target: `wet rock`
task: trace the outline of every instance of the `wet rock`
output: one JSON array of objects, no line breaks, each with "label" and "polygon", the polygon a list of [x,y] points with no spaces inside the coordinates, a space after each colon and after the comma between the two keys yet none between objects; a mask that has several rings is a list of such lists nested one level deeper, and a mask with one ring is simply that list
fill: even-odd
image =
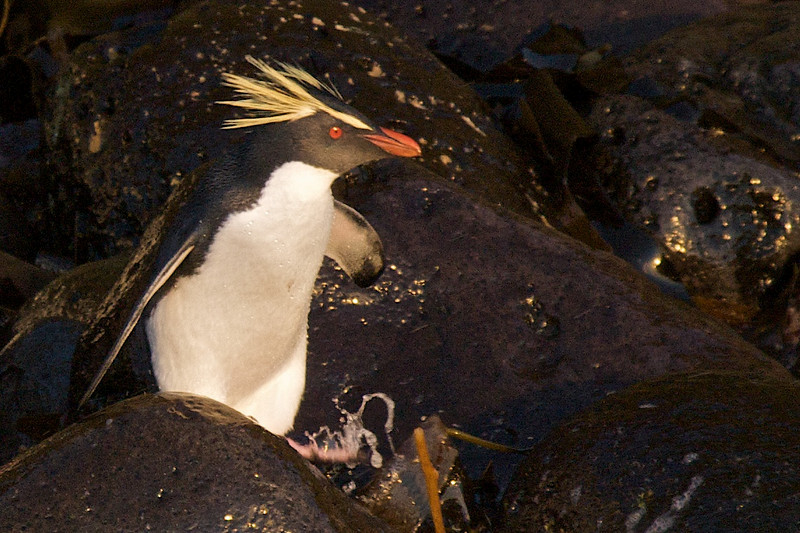
[{"label": "wet rock", "polygon": [[0,434],[0,463],[5,463],[25,448],[31,446],[59,429],[66,405],[71,363],[76,343],[84,328],[83,324],[66,318],[42,320],[24,337],[14,338],[0,356]]},{"label": "wet rock", "polygon": [[609,42],[620,52],[625,52],[660,35],[670,29],[725,10],[739,2],[716,1],[701,3],[687,1],[638,3],[629,1],[563,2],[527,2],[523,0],[495,0],[490,3],[478,0],[462,0],[458,2],[440,2],[433,0],[416,0],[412,2],[399,2],[383,0],[356,0],[356,4],[385,19],[422,43],[428,43],[429,47],[438,54],[481,71],[487,71],[495,64],[513,55],[517,48],[528,39],[533,38],[551,22],[574,26],[583,29],[592,47]]},{"label": "wet rock", "polygon": [[[501,443],[524,447],[543,438],[551,427],[599,399],[630,384],[667,373],[697,369],[738,369],[788,378],[789,374],[731,331],[684,304],[666,297],[627,264],[607,253],[592,250],[549,229],[494,210],[460,191],[399,165],[391,165],[368,187],[350,186],[344,200],[367,217],[383,239],[388,268],[373,288],[359,289],[327,261],[320,274],[310,316],[308,383],[295,426],[301,432],[332,424],[339,416],[331,400],[353,412],[364,394],[383,391],[396,402],[395,437],[404,439],[421,417],[438,412],[444,423]],[[471,476],[477,476],[491,458],[497,461],[500,486],[508,479],[510,459],[465,446],[461,457]]]},{"label": "wet rock", "polygon": [[[358,499],[374,514],[384,520],[398,531],[411,532],[431,530],[432,522],[425,477],[421,467],[415,439],[413,435],[404,442],[390,462],[377,472],[370,484],[358,493]],[[441,503],[446,528],[458,531],[468,529],[475,517],[470,515],[472,500],[471,494],[466,487],[464,475],[458,460],[458,452],[452,445],[447,434],[447,429],[436,415],[425,420],[420,426],[424,432],[426,444],[432,465],[438,474],[437,488]]]},{"label": "wet rock", "polygon": [[587,202],[581,202],[582,195],[601,200],[604,194],[588,194],[576,186],[594,176],[595,172],[585,164],[587,146],[593,146],[596,135],[576,109],[588,108],[587,102],[593,94],[628,86],[627,78],[618,60],[608,54],[608,46],[589,51],[580,31],[553,24],[549,31],[524,47],[518,54],[494,68],[487,74],[471,78],[473,86],[491,107],[521,151],[533,161],[539,177],[537,181],[547,193],[548,221],[561,231],[596,248],[609,249],[589,223],[582,208]]},{"label": "wet rock", "polygon": [[0,250],[12,256],[31,262],[36,256],[37,247],[33,237],[34,233],[31,226],[26,224],[25,217],[16,204],[2,189],[0,184],[0,233]]},{"label": "wet rock", "polygon": [[[13,327],[13,335],[0,353],[0,465],[17,454],[21,446],[29,446],[56,431],[66,410],[72,360],[77,341],[86,326],[92,322],[100,304],[127,260],[126,255],[82,266],[56,279],[27,301],[21,309]],[[34,275],[40,280],[42,275],[38,270]]]},{"label": "wet rock", "polygon": [[716,141],[718,133],[678,119],[637,97],[608,95],[596,101],[591,119],[602,136],[603,144],[621,160],[626,175],[616,181],[619,203],[634,222],[646,228],[666,250],[666,256],[696,302],[705,309],[735,324],[747,323],[780,287],[787,264],[797,252],[800,240],[795,231],[800,219],[796,206],[800,200],[800,189],[794,172],[739,151],[721,149]]},{"label": "wet rock", "polygon": [[0,251],[0,279],[4,289],[0,293],[0,306],[17,309],[27,300],[33,297],[46,285],[55,278],[56,274],[25,262],[7,253]]},{"label": "wet rock", "polygon": [[423,164],[459,184],[517,212],[531,215],[535,211],[519,190],[527,188],[535,200],[537,193],[530,187],[533,176],[512,145],[487,119],[479,98],[423,48],[361,10],[326,0],[313,0],[300,6],[293,2],[231,4],[221,1],[197,4],[172,17],[167,25],[107,34],[78,47],[54,84],[47,104],[45,126],[58,185],[72,192],[52,215],[63,220],[79,220],[76,238],[77,256],[83,261],[133,243],[167,196],[170,188],[202,163],[218,156],[243,133],[219,129],[224,119],[231,118],[231,109],[213,102],[230,99],[230,89],[221,85],[221,71],[251,75],[251,68],[244,60],[245,54],[289,60],[331,80],[354,106],[380,124],[387,124],[416,138],[423,146]]},{"label": "wet rock", "polygon": [[4,6],[10,9],[6,18],[7,25],[0,29],[0,54],[40,54],[44,47],[55,62],[66,60],[68,54],[72,49],[92,36],[126,28],[140,28],[166,18],[181,4],[191,3],[197,0],[118,0],[110,2],[98,2],[91,0],[68,1],[64,0],[30,0],[23,3],[8,3]]},{"label": "wet rock", "polygon": [[[38,148],[41,134],[41,123],[37,120],[25,120],[18,123],[3,123],[0,130],[0,168],[5,172],[22,158]],[[4,181],[9,179],[4,177]]]},{"label": "wet rock", "polygon": [[[540,182],[547,191],[552,213],[548,218],[558,229],[596,248],[610,250],[633,265],[657,284],[668,294],[688,300],[685,288],[672,277],[665,275],[665,263],[660,245],[640,226],[627,220],[612,198],[616,196],[608,181],[609,170],[621,166],[597,144],[597,133],[584,119],[598,95],[618,93],[626,88],[630,81],[618,57],[609,54],[609,45],[589,50],[581,33],[574,28],[552,25],[548,31],[524,47],[515,56],[494,68],[474,86],[490,104],[520,148],[535,159]],[[589,218],[591,224],[580,225]]]},{"label": "wet rock", "polygon": [[56,276],[55,274],[36,267],[0,250],[0,346],[4,346],[11,338],[13,325],[17,319],[20,307],[40,289]]},{"label": "wet rock", "polygon": [[[629,92],[657,108],[632,98],[611,98],[598,101],[592,116],[629,171],[629,189],[623,201],[634,219],[647,226],[670,251],[669,259],[699,305],[736,325],[760,323],[753,330],[772,329],[787,293],[797,291],[792,269],[799,242],[796,236],[798,192],[795,173],[800,157],[796,133],[800,124],[797,113],[800,94],[792,80],[797,77],[797,49],[786,44],[797,29],[799,8],[795,3],[759,4],[709,18],[670,32],[625,59],[626,70],[633,80]],[[774,340],[767,341],[771,349],[782,349]]]},{"label": "wet rock", "polygon": [[546,441],[536,447],[519,469],[503,501],[508,512],[505,532],[552,531],[718,531],[735,532],[791,530],[800,518],[796,481],[800,472],[800,430],[794,422],[799,415],[796,399],[800,389],[796,382],[765,379],[748,374],[710,372],[679,375],[642,383],[611,396],[554,431]]},{"label": "wet rock", "polygon": [[117,405],[48,439],[0,470],[0,523],[4,531],[155,530],[241,531],[252,528],[269,531],[374,532],[390,529],[330,484],[316,469],[298,456],[283,439],[268,433],[249,419],[227,407],[209,399],[172,393],[138,397]]},{"label": "wet rock", "polygon": [[27,301],[20,313],[20,318],[15,325],[15,331],[18,336],[24,336],[39,322],[53,318],[68,319],[85,325],[93,320],[99,305],[129,259],[130,254],[121,254],[112,258],[77,267],[61,275],[45,286]]},{"label": "wet rock", "polygon": [[764,152],[767,158],[780,161],[794,168],[800,160],[800,145],[796,134],[800,123],[800,91],[795,81],[800,74],[800,51],[794,46],[788,45],[799,30],[800,5],[790,2],[759,4],[715,16],[672,31],[633,54],[625,60],[627,72],[634,78],[635,88],[648,87],[638,92],[666,110],[679,105],[693,112],[687,117],[717,134],[720,144],[731,144],[738,140],[750,144],[754,153]]},{"label": "wet rock", "polygon": [[48,30],[51,35],[55,33],[72,36],[96,35],[123,28],[133,25],[138,26],[143,26],[150,22],[165,18],[171,13],[173,8],[181,2],[177,0],[126,0],[111,2],[96,2],[89,0],[35,0],[31,3],[42,3],[49,15],[47,22]]}]

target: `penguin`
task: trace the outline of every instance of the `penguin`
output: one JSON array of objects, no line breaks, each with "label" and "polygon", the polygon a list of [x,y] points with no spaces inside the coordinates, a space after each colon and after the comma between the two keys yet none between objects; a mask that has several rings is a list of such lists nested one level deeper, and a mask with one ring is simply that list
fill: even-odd
[{"label": "penguin", "polygon": [[[77,403],[78,410],[89,401],[133,331],[145,331],[153,373],[159,390],[191,393],[212,398],[250,416],[271,433],[282,435],[292,429],[305,387],[308,318],[313,287],[324,256],[332,257],[355,282],[364,287],[374,282],[383,270],[383,249],[377,233],[357,211],[333,199],[330,187],[337,177],[359,165],[394,156],[411,158],[421,155],[420,145],[408,136],[379,126],[345,103],[336,88],[296,66],[280,62],[270,64],[247,55],[246,59],[258,72],[257,79],[225,72],[224,84],[233,89],[239,98],[218,103],[246,109],[250,116],[225,121],[223,129],[247,128],[243,141],[223,159],[172,195],[164,212],[147,231],[142,241],[153,243],[135,255],[93,327],[84,332],[82,346],[98,345],[113,321],[122,322],[110,349]],[[138,291],[122,318],[117,303],[120,293],[133,287]],[[83,383],[90,373],[73,365],[74,383]]]}]

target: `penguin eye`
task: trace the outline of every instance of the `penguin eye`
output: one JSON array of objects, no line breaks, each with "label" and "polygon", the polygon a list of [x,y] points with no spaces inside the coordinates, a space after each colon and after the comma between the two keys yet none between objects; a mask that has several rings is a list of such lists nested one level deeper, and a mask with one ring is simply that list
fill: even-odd
[{"label": "penguin eye", "polygon": [[337,126],[334,126],[330,128],[329,133],[330,137],[335,140],[335,139],[339,139],[342,136],[343,132],[341,128]]}]

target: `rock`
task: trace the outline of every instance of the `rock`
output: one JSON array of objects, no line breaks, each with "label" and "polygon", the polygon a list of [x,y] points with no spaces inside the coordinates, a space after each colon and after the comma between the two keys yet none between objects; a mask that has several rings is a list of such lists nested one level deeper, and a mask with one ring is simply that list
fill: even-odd
[{"label": "rock", "polygon": [[0,463],[5,463],[25,448],[43,439],[59,429],[63,415],[66,410],[71,364],[75,346],[84,328],[83,324],[64,318],[42,320],[24,336],[14,338],[0,354],[0,431]]},{"label": "rock", "polygon": [[374,532],[390,529],[330,484],[327,479],[294,452],[284,439],[270,434],[244,416],[210,399],[172,393],[137,397],[121,403],[63,431],[18,457],[0,470],[0,525],[4,531],[155,530],[240,531],[253,528],[265,531]]},{"label": "rock", "polygon": [[795,3],[762,3],[720,14],[674,30],[632,54],[625,61],[626,70],[634,79],[633,91],[665,108],[681,105],[684,115],[706,128],[716,131],[723,143],[727,138],[740,139],[753,145],[754,153],[765,153],[768,157],[794,166],[800,159],[800,147],[796,134],[800,120],[798,113],[800,91],[794,81],[800,72],[800,52],[796,47],[787,45],[798,30],[800,9]]},{"label": "rock", "polygon": [[111,2],[98,2],[79,0],[75,1],[61,0],[33,0],[33,3],[42,3],[49,14],[47,25],[50,34],[56,33],[70,36],[96,35],[131,25],[143,26],[150,21],[165,18],[179,2],[178,0],[126,0]]},{"label": "rock", "polygon": [[508,512],[505,532],[551,531],[718,531],[735,532],[792,530],[800,519],[796,482],[800,473],[800,428],[792,422],[800,415],[796,400],[800,389],[798,383],[724,371],[684,374],[642,383],[611,396],[561,426],[533,450],[517,472],[503,500]]},{"label": "rock", "polygon": [[77,341],[86,326],[93,321],[98,307],[128,259],[123,256],[82,266],[54,280],[27,302],[20,311],[13,328],[13,336],[0,352],[0,465],[18,453],[20,446],[29,446],[56,431],[66,410],[72,360]]},{"label": "rock", "polygon": [[799,8],[795,3],[759,4],[711,17],[672,31],[625,58],[625,68],[632,81],[627,96],[606,96],[595,103],[591,119],[608,147],[624,165],[624,174],[604,179],[620,192],[617,199],[635,223],[646,226],[668,251],[667,258],[700,307],[738,326],[749,325],[755,330],[772,329],[788,294],[796,292],[793,264],[800,243],[795,231],[798,221],[796,206],[800,198],[795,172],[800,156],[796,132],[800,126],[797,110],[800,94],[792,80],[800,73],[797,50],[785,44],[797,31]]},{"label": "rock", "polygon": [[[364,215],[382,237],[389,267],[373,288],[359,289],[327,261],[320,274],[310,316],[307,389],[294,427],[302,432],[330,424],[340,416],[329,399],[353,412],[365,393],[384,392],[396,402],[395,435],[405,439],[421,417],[438,412],[444,423],[504,444],[525,447],[543,438],[554,425],[600,399],[631,384],[668,373],[705,369],[730,369],[784,378],[790,374],[728,329],[683,303],[666,297],[627,264],[605,252],[594,251],[550,229],[490,207],[430,176],[397,164],[375,177],[380,181],[363,189],[351,185],[344,200]],[[497,476],[502,487],[514,458],[503,458],[469,447],[463,449],[461,458],[471,476],[478,475],[490,458],[497,461]]]},{"label": "rock", "polygon": [[[17,308],[27,300],[34,297],[40,290],[56,277],[56,273],[36,267],[0,250],[0,279],[5,288],[8,288],[9,292],[16,293],[16,297],[7,294],[5,289],[0,296],[4,307]],[[16,299],[19,305],[13,305],[17,302],[11,302],[12,298]]]},{"label": "rock", "polygon": [[736,324],[746,323],[759,311],[763,298],[779,285],[788,261],[797,251],[800,240],[794,231],[800,221],[795,205],[800,201],[800,190],[793,172],[786,168],[774,166],[744,154],[720,149],[713,140],[715,133],[677,119],[634,96],[608,96],[597,100],[591,117],[606,144],[622,161],[630,180],[629,186],[620,200],[633,220],[647,228],[666,249],[666,256],[695,300],[706,309]]},{"label": "rock", "polygon": [[731,4],[736,5],[738,1],[716,1],[701,3],[687,1],[639,3],[630,1],[592,2],[569,1],[565,2],[527,2],[523,0],[495,0],[490,3],[478,0],[464,0],[444,3],[433,0],[417,0],[413,2],[398,2],[382,0],[356,0],[356,4],[385,19],[408,34],[429,45],[431,49],[440,55],[481,71],[487,71],[495,64],[511,56],[519,46],[540,32],[543,26],[554,23],[578,27],[586,34],[591,46],[598,46],[609,41],[619,53],[624,53],[660,35],[671,28],[685,24],[702,17],[725,11]]},{"label": "rock", "polygon": [[53,278],[54,274],[42,270],[0,250],[0,346],[4,346],[11,338],[13,325],[18,317],[17,313],[27,298],[31,297],[35,292]]}]

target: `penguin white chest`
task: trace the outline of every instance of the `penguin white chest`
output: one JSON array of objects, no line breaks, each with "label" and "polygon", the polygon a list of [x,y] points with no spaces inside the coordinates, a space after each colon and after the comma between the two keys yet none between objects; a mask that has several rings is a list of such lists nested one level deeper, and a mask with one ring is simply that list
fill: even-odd
[{"label": "penguin white chest", "polygon": [[292,161],[279,167],[270,177],[251,209],[229,215],[214,235],[203,262],[194,275],[181,278],[155,305],[146,325],[155,373],[160,389],[196,393],[219,400],[254,418],[268,430],[281,435],[291,428],[304,390],[307,325],[311,294],[329,236],[333,214],[333,200],[329,187],[337,175],[325,170]]}]

